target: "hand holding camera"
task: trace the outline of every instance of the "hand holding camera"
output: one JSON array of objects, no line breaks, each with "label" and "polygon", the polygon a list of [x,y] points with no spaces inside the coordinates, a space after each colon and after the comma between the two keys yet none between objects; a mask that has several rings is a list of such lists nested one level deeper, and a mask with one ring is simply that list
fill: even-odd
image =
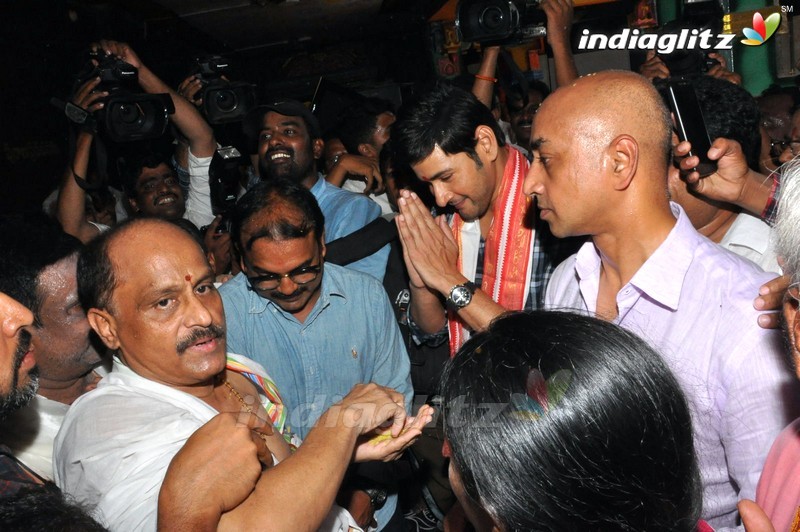
[{"label": "hand holding camera", "polygon": [[175,111],[169,94],[141,94],[138,84],[147,89],[157,87],[152,80],[157,78],[146,68],[133,50],[125,43],[104,40],[90,45],[90,62],[83,74],[78,79],[79,87],[76,91],[72,103],[90,113],[94,113],[101,136],[115,142],[127,142],[160,137],[166,130],[169,120],[169,115]]},{"label": "hand holding camera", "polygon": [[97,43],[91,43],[90,50],[97,56],[102,57],[102,53],[106,56],[114,56],[114,58],[122,61],[130,65],[138,70],[145,68],[139,57],[128,44],[110,40],[101,40]]}]

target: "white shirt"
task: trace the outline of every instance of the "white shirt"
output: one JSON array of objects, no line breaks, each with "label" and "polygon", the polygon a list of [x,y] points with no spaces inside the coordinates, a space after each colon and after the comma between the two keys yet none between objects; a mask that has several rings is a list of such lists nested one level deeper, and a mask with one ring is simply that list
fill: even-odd
[{"label": "white shirt", "polygon": [[[158,494],[170,462],[191,435],[217,414],[217,410],[198,398],[168,386],[143,378],[115,359],[112,372],[98,384],[97,389],[82,396],[71,407],[56,438],[54,446],[54,480],[60,489],[91,509],[94,517],[112,531],[154,531],[157,527]],[[348,530],[347,526],[355,524],[345,510],[335,506],[331,511],[337,518],[326,520],[338,527],[329,530]],[[243,356],[228,354],[255,372],[267,374],[262,366]]]},{"label": "white shirt", "polygon": [[0,427],[0,442],[10,448],[13,452],[14,456],[32,470],[45,479],[53,479],[53,443],[70,405],[48,399],[37,394],[27,405],[9,414]]},{"label": "white shirt", "polygon": [[[385,192],[377,195],[371,193],[367,196],[376,203],[378,204],[381,209],[381,215],[383,216],[392,214],[395,212],[390,202],[386,193]],[[341,188],[359,194],[363,194],[366,188],[366,183],[355,179],[346,179]]]},{"label": "white shirt", "polygon": [[[702,518],[717,530],[735,525],[737,500],[752,498],[770,445],[778,434],[798,413],[800,383],[790,373],[783,359],[779,331],[759,328],[752,302],[760,286],[774,276],[763,272],[751,262],[723,249],[695,231],[682,208],[673,202],[672,211],[678,220],[667,237],[615,297],[619,314],[613,322],[640,336],[659,352],[675,375],[688,399],[694,426],[694,440],[704,491]],[[556,269],[547,288],[546,307],[572,309],[582,312],[596,313],[602,259],[593,243],[589,242]]]},{"label": "white shirt", "polygon": [[760,219],[748,213],[743,212],[738,214],[735,220],[719,243],[723,247],[758,264],[765,271],[780,274],[781,270],[778,264],[771,227]]},{"label": "white shirt", "polygon": [[188,154],[188,170],[190,177],[190,183],[188,195],[186,201],[186,207],[184,218],[190,221],[198,228],[211,224],[215,217],[212,211],[209,178],[209,167],[213,156],[198,158],[189,149]]}]

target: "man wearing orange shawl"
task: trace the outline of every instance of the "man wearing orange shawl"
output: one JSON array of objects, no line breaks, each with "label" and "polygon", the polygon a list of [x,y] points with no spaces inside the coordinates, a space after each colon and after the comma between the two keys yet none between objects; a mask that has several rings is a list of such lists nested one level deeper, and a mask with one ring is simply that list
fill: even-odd
[{"label": "man wearing orange shawl", "polygon": [[409,273],[411,292],[410,321],[418,339],[433,342],[449,333],[451,357],[469,336],[470,331],[482,329],[495,317],[506,311],[539,308],[549,273],[562,255],[560,242],[539,226],[539,220],[522,190],[522,182],[528,170],[528,162],[520,152],[505,144],[504,137],[489,109],[468,92],[442,84],[406,108],[394,127],[393,138],[398,158],[410,164],[419,178],[431,187],[439,208],[455,210],[448,223],[444,216],[433,218],[414,192],[402,191],[397,222]]}]

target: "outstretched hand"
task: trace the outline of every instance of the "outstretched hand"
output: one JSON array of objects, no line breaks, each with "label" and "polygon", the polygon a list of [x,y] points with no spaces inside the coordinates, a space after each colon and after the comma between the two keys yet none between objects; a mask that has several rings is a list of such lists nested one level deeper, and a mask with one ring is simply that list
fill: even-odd
[{"label": "outstretched hand", "polygon": [[358,462],[369,461],[389,461],[396,460],[409,447],[415,443],[425,426],[433,420],[434,409],[428,405],[423,405],[414,417],[406,417],[404,425],[399,435],[394,436],[390,428],[378,428],[360,437],[356,447],[354,460]]}]

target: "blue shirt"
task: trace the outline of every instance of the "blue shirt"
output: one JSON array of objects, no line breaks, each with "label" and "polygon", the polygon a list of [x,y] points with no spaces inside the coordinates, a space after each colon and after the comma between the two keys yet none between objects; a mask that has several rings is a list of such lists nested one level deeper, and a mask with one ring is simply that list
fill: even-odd
[{"label": "blue shirt", "polygon": [[395,389],[405,395],[407,410],[413,397],[409,358],[386,293],[380,282],[370,276],[340,266],[325,263],[320,295],[311,312],[303,323],[271,301],[249,290],[245,276],[241,273],[220,288],[227,321],[227,345],[230,352],[242,354],[262,364],[274,380],[287,408],[288,425],[304,439],[322,413],[348,393],[355,384],[373,382]]},{"label": "blue shirt", "polygon": [[[310,190],[315,197],[325,218],[325,243],[329,242],[348,235],[360,229],[377,218],[381,215],[381,209],[375,202],[363,195],[344,190],[327,182],[324,178],[320,177]],[[379,280],[383,280],[386,268],[389,252],[389,245],[386,245],[377,252],[369,256],[348,265],[349,268],[369,274]]]}]

